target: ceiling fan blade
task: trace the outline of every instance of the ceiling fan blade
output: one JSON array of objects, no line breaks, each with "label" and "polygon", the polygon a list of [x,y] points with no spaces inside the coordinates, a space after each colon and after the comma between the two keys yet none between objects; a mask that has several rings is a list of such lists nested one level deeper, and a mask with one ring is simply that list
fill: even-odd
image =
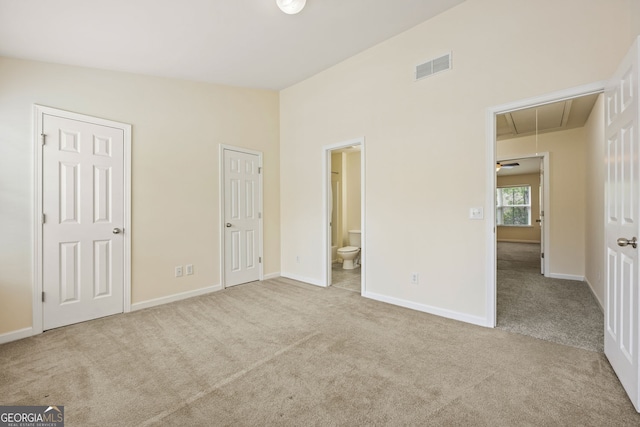
[{"label": "ceiling fan blade", "polygon": [[519,166],[519,163],[507,163],[505,164],[501,164],[501,167],[506,168],[511,168]]}]

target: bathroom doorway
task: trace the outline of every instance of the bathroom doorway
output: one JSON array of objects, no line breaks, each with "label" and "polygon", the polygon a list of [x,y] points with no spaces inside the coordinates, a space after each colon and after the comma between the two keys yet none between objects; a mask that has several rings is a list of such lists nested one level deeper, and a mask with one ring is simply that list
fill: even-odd
[{"label": "bathroom doorway", "polygon": [[324,147],[323,152],[324,190],[324,210],[325,258],[324,262],[326,274],[325,286],[333,286],[362,294],[364,290],[364,251],[364,175],[364,140],[362,138]]}]

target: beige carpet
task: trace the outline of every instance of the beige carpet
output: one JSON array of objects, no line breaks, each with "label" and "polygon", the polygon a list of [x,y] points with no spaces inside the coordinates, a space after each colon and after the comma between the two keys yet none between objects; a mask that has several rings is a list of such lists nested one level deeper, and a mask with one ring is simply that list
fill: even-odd
[{"label": "beige carpet", "polygon": [[604,352],[604,316],[587,282],[547,278],[540,274],[540,244],[498,242],[497,250],[497,328],[588,350]]},{"label": "beige carpet", "polygon": [[603,355],[503,331],[478,327],[362,298],[353,292],[336,288],[322,289],[282,279],[240,286],[212,294],[162,306],[49,331],[41,335],[0,346],[0,405],[64,405],[68,426],[214,426],[313,425],[552,426],[639,426],[640,420]]}]

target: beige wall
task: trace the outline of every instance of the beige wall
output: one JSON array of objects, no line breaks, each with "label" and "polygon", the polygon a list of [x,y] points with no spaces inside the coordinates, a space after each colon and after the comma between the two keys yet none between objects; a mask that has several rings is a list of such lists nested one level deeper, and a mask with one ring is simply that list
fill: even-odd
[{"label": "beige wall", "polygon": [[516,186],[527,185],[531,186],[531,226],[516,227],[510,226],[497,226],[497,240],[500,241],[540,242],[540,227],[536,220],[539,219],[539,191],[540,175],[538,173],[534,174],[497,176],[497,187],[508,186]]},{"label": "beige wall", "polygon": [[604,156],[605,152],[604,111],[603,95],[600,95],[585,127],[587,137],[586,144],[586,196],[585,247],[585,277],[602,308],[604,305],[604,264],[605,260],[604,241],[604,187],[605,167]]},{"label": "beige wall", "polygon": [[[555,1],[469,0],[434,18],[281,92],[281,206],[282,230],[282,274],[320,282],[323,276],[322,237],[322,147],[364,136],[366,151],[365,261],[365,294],[482,324],[488,318],[485,310],[488,290],[486,242],[490,239],[485,222],[468,220],[470,207],[483,206],[487,212],[487,172],[486,114],[489,107],[606,79],[611,75],[632,42],[631,25],[602,25],[613,22],[629,22],[630,5],[627,0],[595,0],[586,5],[582,0]],[[453,70],[416,82],[411,79],[414,65],[452,50]],[[552,267],[573,274],[584,274],[583,261],[570,259]],[[410,284],[410,272],[420,272],[420,285]],[[451,162],[455,162],[454,180],[442,180],[451,175]],[[577,244],[583,259],[584,241]],[[585,220],[581,221],[578,234],[583,234]],[[304,168],[297,166],[304,159]]]},{"label": "beige wall", "polygon": [[342,180],[343,172],[343,154],[339,152],[331,154],[331,168],[332,174],[331,179],[332,183],[337,183],[337,187],[338,194],[336,198],[337,203],[333,206],[332,225],[332,245],[337,246],[338,248],[343,246],[343,217],[342,213],[343,211],[342,207],[343,203],[343,178]]},{"label": "beige wall", "polygon": [[[264,152],[264,270],[266,274],[280,272],[279,170],[279,101],[277,92],[245,89],[26,61],[0,58],[0,200],[0,334],[31,326],[32,260],[33,141],[31,131],[33,103],[132,124],[132,302],[136,303],[220,284],[219,247],[219,144],[235,145]],[[194,264],[194,275],[174,279],[174,265]]]},{"label": "beige wall", "polygon": [[553,275],[575,276],[576,279],[584,277],[585,225],[586,181],[586,132],[584,128],[538,135],[536,148],[536,137],[532,136],[499,141],[497,145],[497,151],[500,158],[516,158],[529,154],[548,152],[550,170],[546,171],[550,184],[549,206],[544,208],[550,235],[549,249],[545,256],[549,258],[549,273]]},{"label": "beige wall", "polygon": [[640,1],[636,0],[628,0],[629,4],[630,11],[629,16],[631,20],[630,26],[632,35],[640,35]]}]

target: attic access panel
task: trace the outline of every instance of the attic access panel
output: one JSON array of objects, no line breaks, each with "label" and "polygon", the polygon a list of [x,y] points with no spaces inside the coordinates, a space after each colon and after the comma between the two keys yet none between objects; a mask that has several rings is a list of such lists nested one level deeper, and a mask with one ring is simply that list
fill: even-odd
[{"label": "attic access panel", "polygon": [[584,126],[589,117],[599,95],[598,93],[530,108],[508,112],[496,116],[496,130],[497,140],[533,135],[536,133],[536,109],[537,111],[537,133],[544,133],[567,130]]}]

